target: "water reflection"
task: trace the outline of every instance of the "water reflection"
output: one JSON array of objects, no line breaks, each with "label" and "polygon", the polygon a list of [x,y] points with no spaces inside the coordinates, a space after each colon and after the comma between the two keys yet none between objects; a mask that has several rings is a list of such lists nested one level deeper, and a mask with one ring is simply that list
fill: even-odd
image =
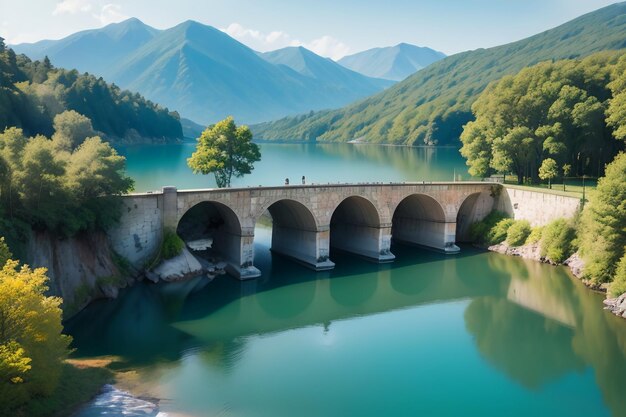
[{"label": "water reflection", "polygon": [[[481,415],[502,415],[502,410],[487,402],[495,388],[511,407],[509,416],[565,411],[572,415],[604,415],[603,402],[615,416],[626,415],[626,398],[620,383],[626,373],[626,324],[601,309],[601,300],[567,276],[565,270],[465,247],[457,257],[400,246],[392,248],[398,261],[384,265],[368,263],[347,255],[333,271],[320,275],[268,253],[266,245],[259,246],[257,263],[269,272],[259,280],[242,283],[223,276],[208,284],[200,280],[174,285],[138,285],[124,292],[118,300],[94,304],[69,324],[79,356],[119,354],[125,367],[142,367],[143,378],[174,401],[173,408],[189,403],[185,411],[202,415],[226,408],[247,416],[260,407],[269,415],[291,415],[317,391],[330,404],[344,404],[343,414],[375,415],[383,400],[397,403],[402,415],[428,411],[443,415],[457,415],[469,403],[480,400],[474,410]],[[439,394],[432,392],[432,384],[447,387],[458,385],[465,393],[440,410],[429,402]],[[267,377],[285,400],[288,391],[296,403],[276,405],[270,399]],[[341,415],[337,409],[311,403],[310,415]],[[380,388],[368,385],[367,369],[391,387]],[[360,405],[349,403],[354,390],[359,391]],[[420,401],[407,401],[412,396],[419,389]],[[298,375],[307,375],[298,386]]]}]

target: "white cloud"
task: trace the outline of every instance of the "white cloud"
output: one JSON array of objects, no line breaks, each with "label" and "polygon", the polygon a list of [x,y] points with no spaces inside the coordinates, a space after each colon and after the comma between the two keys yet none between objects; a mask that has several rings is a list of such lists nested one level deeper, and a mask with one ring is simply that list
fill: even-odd
[{"label": "white cloud", "polygon": [[74,14],[86,12],[91,11],[92,7],[89,0],[63,0],[57,4],[52,14],[56,16],[56,15],[69,14]]},{"label": "white cloud", "polygon": [[106,25],[112,23],[116,23],[130,18],[122,12],[122,7],[118,4],[111,4],[105,4],[101,9],[99,13],[94,13],[93,17],[100,21],[101,25]]},{"label": "white cloud", "polygon": [[221,30],[236,39],[245,44],[253,49],[263,52],[281,48],[288,46],[296,46],[297,44],[293,43],[292,39],[287,33],[280,31],[273,31],[267,34],[266,34],[254,29],[246,28],[238,23],[232,23],[226,28]]},{"label": "white cloud", "polygon": [[342,58],[350,52],[349,46],[342,42],[332,37],[325,35],[320,38],[316,39],[304,46],[313,51],[319,55],[329,57],[335,60]]},{"label": "white cloud", "polygon": [[283,31],[274,31],[265,33],[255,29],[247,28],[238,23],[231,23],[228,27],[221,30],[237,40],[258,51],[264,52],[282,48],[289,46],[302,46],[322,56],[329,57],[336,60],[346,55],[350,52],[349,46],[342,42],[330,36],[326,35],[308,42],[305,42],[295,38]]}]

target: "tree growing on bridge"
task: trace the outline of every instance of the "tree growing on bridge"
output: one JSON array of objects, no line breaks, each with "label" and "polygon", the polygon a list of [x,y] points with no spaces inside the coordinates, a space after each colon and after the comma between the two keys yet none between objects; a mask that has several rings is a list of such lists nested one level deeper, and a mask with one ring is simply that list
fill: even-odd
[{"label": "tree growing on bridge", "polygon": [[261,156],[258,146],[252,142],[252,133],[247,126],[237,126],[231,116],[206,129],[199,138],[196,150],[187,161],[190,168],[196,173],[206,174],[214,173],[218,188],[230,187],[232,176],[239,177],[252,172],[254,163],[260,160]]}]

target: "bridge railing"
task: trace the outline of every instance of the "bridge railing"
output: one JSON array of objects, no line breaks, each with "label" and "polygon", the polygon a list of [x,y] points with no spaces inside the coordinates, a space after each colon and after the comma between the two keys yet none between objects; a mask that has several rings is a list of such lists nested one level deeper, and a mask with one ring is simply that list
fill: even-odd
[{"label": "bridge railing", "polygon": [[[469,180],[445,181],[410,181],[394,182],[395,181],[386,182],[314,182],[306,184],[297,184],[275,185],[266,186],[262,185],[254,186],[251,185],[238,187],[220,188],[184,189],[177,189],[177,192],[196,192],[227,191],[231,192],[257,190],[294,189],[303,188],[307,189],[320,188],[366,187],[389,186],[405,186],[428,185],[485,185],[485,183],[502,183],[496,179],[488,178],[484,178],[480,180],[475,179]],[[162,189],[143,192],[131,193],[128,195],[141,195],[162,194]],[[168,188],[168,186],[162,188]]]}]

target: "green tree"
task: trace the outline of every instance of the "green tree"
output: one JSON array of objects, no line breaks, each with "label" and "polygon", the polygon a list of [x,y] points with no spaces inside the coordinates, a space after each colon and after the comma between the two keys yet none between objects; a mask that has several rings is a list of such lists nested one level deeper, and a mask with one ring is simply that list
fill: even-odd
[{"label": "green tree", "polygon": [[20,220],[36,229],[52,231],[63,236],[69,236],[83,230],[105,229],[119,217],[121,205],[120,195],[132,189],[133,181],[124,174],[125,158],[119,155],[109,144],[102,141],[99,137],[84,138],[76,149],[59,148],[58,143],[41,136],[26,138],[20,129],[10,128],[0,135],[0,172],[4,173],[0,178],[0,205],[2,212],[8,214],[13,224]]},{"label": "green tree", "polygon": [[188,166],[196,173],[206,174],[213,173],[219,188],[230,187],[232,176],[239,177],[248,174],[253,170],[253,164],[261,159],[259,147],[252,142],[252,134],[247,126],[236,127],[233,117],[229,117],[207,128],[197,140],[198,142],[196,150],[188,160]]},{"label": "green tree", "polygon": [[56,115],[53,122],[55,132],[52,138],[58,148],[68,151],[72,150],[82,143],[86,138],[95,136],[96,134],[93,129],[92,124],[90,119],[77,112],[72,110],[68,110]]},{"label": "green tree", "polygon": [[597,189],[591,196],[589,203],[584,212],[583,219],[583,233],[580,234],[582,255],[586,262],[584,273],[586,277],[597,282],[609,282],[613,280],[619,260],[625,256],[626,239],[626,153],[621,153],[606,168],[606,175],[598,181]]},{"label": "green tree", "polygon": [[569,164],[564,164],[562,168],[563,174],[563,191],[566,191],[566,178],[570,175],[572,168],[573,167]]},{"label": "green tree", "polygon": [[551,190],[551,180],[558,175],[558,168],[557,164],[555,160],[551,158],[546,158],[542,163],[539,169],[539,177],[543,180],[548,180],[548,185]]},{"label": "green tree", "polygon": [[614,79],[609,85],[613,94],[613,97],[606,112],[608,125],[612,126],[614,130],[613,133],[616,139],[626,140],[626,55],[623,55],[613,69],[613,77]]},{"label": "green tree", "polygon": [[[534,182],[538,181],[539,166],[547,157],[557,162],[558,166],[571,165],[578,174],[596,174],[595,167],[600,170],[606,160],[616,154],[622,145],[611,139],[611,132],[621,138],[620,127],[624,120],[619,95],[626,81],[622,82],[626,59],[622,58],[623,52],[606,52],[593,55],[582,60],[565,60],[554,62],[542,62],[491,84],[471,106],[476,120],[466,124],[461,135],[461,154],[466,158],[470,173],[477,176],[485,176],[495,172],[516,174],[520,184],[528,177]],[[606,111],[607,102],[612,104]]]}]

